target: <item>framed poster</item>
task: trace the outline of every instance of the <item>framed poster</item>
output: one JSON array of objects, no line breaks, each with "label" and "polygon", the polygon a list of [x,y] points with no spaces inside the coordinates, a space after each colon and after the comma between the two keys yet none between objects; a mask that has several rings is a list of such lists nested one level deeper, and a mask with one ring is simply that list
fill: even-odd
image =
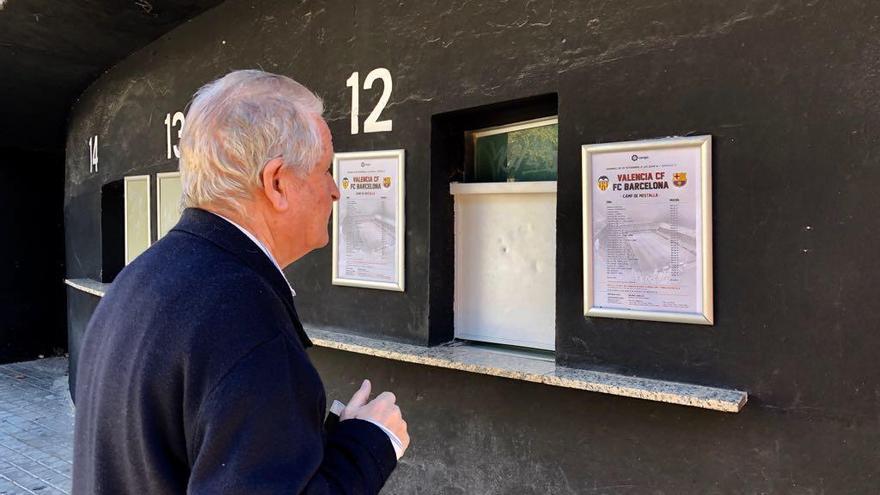
[{"label": "framed poster", "polygon": [[150,175],[124,177],[123,189],[124,203],[124,248],[125,266],[130,263],[151,245],[151,214]]},{"label": "framed poster", "polygon": [[594,317],[606,317],[712,325],[714,317],[712,266],[711,135],[589,145],[582,146],[584,315]]},{"label": "framed poster", "polygon": [[182,213],[180,204],[181,200],[182,190],[180,172],[168,172],[156,174],[157,182],[157,238],[160,239],[166,235],[178,222]]},{"label": "framed poster", "polygon": [[399,291],[404,291],[404,197],[405,193],[404,150],[335,153],[333,163],[333,174],[340,192],[340,199],[333,204],[332,284],[338,285]]}]

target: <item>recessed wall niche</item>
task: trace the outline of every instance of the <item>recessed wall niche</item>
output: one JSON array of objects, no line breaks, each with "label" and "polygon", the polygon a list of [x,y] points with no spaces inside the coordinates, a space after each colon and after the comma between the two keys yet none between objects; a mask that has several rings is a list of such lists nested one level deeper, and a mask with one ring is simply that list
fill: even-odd
[{"label": "recessed wall niche", "polygon": [[[557,116],[558,98],[555,93],[496,103],[434,115],[432,119],[431,157],[430,240],[431,267],[454,267],[456,262],[455,245],[454,197],[450,192],[450,184],[457,182],[470,182],[474,177],[474,135],[476,131]],[[455,336],[455,269],[432,269],[430,275],[431,282],[429,328],[429,343],[433,345],[452,340]]]}]

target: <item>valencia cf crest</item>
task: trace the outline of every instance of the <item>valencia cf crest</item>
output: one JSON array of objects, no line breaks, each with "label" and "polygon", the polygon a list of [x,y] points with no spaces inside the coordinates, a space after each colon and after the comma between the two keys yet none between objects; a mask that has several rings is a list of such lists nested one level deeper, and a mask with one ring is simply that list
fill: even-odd
[{"label": "valencia cf crest", "polygon": [[608,188],[609,182],[609,181],[608,177],[603,175],[603,176],[599,177],[597,184],[600,191],[604,191]]},{"label": "valencia cf crest", "polygon": [[386,188],[390,188],[392,184],[392,179],[390,176],[386,176],[383,180],[383,186]]},{"label": "valencia cf crest", "polygon": [[687,172],[677,172],[673,174],[673,184],[678,187],[683,187],[687,182]]},{"label": "valencia cf crest", "polygon": [[344,177],[341,184],[342,184],[343,189],[348,189],[349,187],[349,179],[346,177]]}]

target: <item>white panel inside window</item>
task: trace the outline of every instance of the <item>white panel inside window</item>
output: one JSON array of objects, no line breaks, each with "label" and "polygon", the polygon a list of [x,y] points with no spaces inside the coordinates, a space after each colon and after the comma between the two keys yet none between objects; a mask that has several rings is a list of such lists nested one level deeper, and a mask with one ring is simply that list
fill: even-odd
[{"label": "white panel inside window", "polygon": [[455,336],[459,338],[548,350],[555,350],[556,238],[556,181],[534,182],[453,184],[451,191],[455,197],[455,269],[454,312]]},{"label": "white panel inside window", "polygon": [[128,264],[150,246],[151,240],[150,189],[150,177],[146,176],[140,176],[124,177],[125,230],[125,264]]},{"label": "white panel inside window", "polygon": [[181,215],[180,200],[182,192],[180,174],[179,172],[171,172],[157,174],[157,238],[162,238],[175,226]]}]

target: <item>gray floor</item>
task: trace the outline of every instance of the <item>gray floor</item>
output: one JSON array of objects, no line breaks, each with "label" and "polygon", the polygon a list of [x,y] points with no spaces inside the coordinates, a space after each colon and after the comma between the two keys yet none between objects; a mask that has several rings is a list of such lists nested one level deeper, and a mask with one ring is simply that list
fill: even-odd
[{"label": "gray floor", "polygon": [[73,425],[74,414],[67,387],[67,358],[49,358],[29,362],[10,364],[0,366],[0,495],[13,494],[70,494],[71,481]]}]

